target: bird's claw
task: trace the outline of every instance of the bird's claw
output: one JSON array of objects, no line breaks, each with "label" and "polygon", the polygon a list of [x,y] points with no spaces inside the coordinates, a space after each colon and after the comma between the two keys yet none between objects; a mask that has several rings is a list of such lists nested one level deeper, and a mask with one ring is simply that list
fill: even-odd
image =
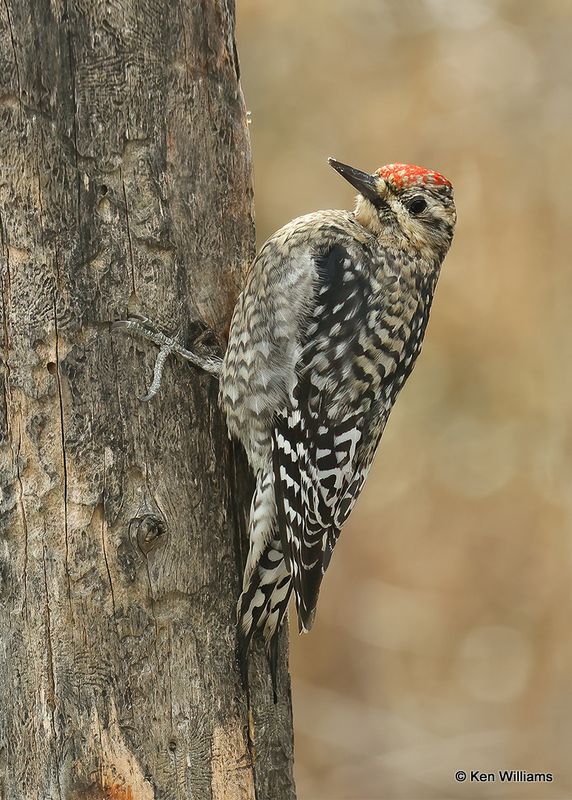
[{"label": "bird's claw", "polygon": [[203,356],[186,349],[183,345],[181,329],[173,336],[168,336],[161,331],[146,317],[135,312],[127,319],[114,321],[111,326],[111,332],[122,331],[147,340],[153,342],[159,349],[155,362],[152,382],[146,394],[140,397],[140,401],[149,401],[157,394],[160,388],[164,365],[169,355],[173,353],[178,355],[198,367],[214,375],[219,375],[222,359],[216,355]]}]

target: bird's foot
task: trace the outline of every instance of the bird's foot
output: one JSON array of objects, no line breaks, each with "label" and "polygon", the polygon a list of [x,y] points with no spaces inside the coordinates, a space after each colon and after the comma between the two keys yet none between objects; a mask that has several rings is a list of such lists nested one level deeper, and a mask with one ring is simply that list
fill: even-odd
[{"label": "bird's foot", "polygon": [[[202,355],[187,349],[183,346],[180,329],[174,336],[169,336],[161,331],[147,318],[141,315],[133,315],[127,319],[115,321],[111,327],[112,332],[117,331],[122,331],[134,336],[153,342],[159,349],[155,362],[153,379],[146,394],[139,399],[143,401],[148,401],[156,395],[160,388],[163,369],[167,357],[172,354],[176,354],[196,366],[213,375],[218,376],[220,372],[222,361],[221,357],[214,354]],[[195,344],[199,343],[209,331],[204,329],[201,334],[195,339]]]}]

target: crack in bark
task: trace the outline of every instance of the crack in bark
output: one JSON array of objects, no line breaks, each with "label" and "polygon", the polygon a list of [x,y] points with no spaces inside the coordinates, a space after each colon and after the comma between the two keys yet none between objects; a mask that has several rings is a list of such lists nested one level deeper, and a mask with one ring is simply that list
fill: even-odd
[{"label": "crack in bark", "polygon": [[[51,629],[51,614],[49,600],[50,596],[48,586],[46,559],[46,548],[44,544],[43,549],[43,568],[45,595],[46,635],[46,648],[48,675],[48,681],[50,692],[51,720],[52,735],[57,749],[58,741],[58,736],[55,717],[56,701],[55,670]],[[60,800],[62,800],[62,790],[58,765],[56,764],[56,775],[58,786],[58,792]]]},{"label": "crack in bark", "polygon": [[24,494],[19,462],[20,452],[22,442],[21,425],[20,420],[18,422],[18,446],[15,458],[16,475],[18,486],[18,500],[21,513],[24,536],[24,561],[23,574],[24,596],[24,608],[26,620],[29,618],[28,611],[27,577],[28,561],[28,545],[29,535],[28,524],[24,500]]},{"label": "crack in bark", "polygon": [[135,278],[135,270],[132,239],[129,214],[128,203],[125,183],[123,179],[123,172],[120,167],[119,172],[125,207],[126,225],[127,229],[128,243],[131,271],[132,287],[132,291],[135,296],[137,296]]},{"label": "crack in bark", "polygon": [[114,621],[116,621],[116,608],[114,591],[110,568],[107,554],[106,543],[105,501],[106,481],[106,471],[105,454],[104,452],[103,465],[103,489],[101,509],[101,539],[103,556],[109,583],[112,602]]},{"label": "crack in bark", "polygon": [[57,316],[56,297],[54,292],[53,306],[55,333],[55,351],[56,373],[59,407],[59,413],[63,475],[63,499],[64,521],[65,555],[65,569],[67,585],[68,602],[70,607],[70,611],[73,620],[73,608],[71,598],[71,581],[69,569],[69,541],[68,518],[68,479],[67,456],[65,438],[64,405],[63,398],[60,361],[59,334]]},{"label": "crack in bark", "polygon": [[116,608],[113,584],[107,553],[106,544],[105,502],[106,482],[106,463],[105,452],[104,450],[103,461],[103,484],[101,508],[101,535],[102,551],[109,583],[114,617],[114,621],[116,617]]}]

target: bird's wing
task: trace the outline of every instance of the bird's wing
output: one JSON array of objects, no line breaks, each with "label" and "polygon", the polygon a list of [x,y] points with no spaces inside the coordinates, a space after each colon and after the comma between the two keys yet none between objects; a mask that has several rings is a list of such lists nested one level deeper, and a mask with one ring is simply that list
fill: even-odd
[{"label": "bird's wing", "polygon": [[312,624],[321,581],[329,562],[343,523],[349,514],[362,488],[368,467],[357,466],[355,454],[362,437],[359,417],[349,416],[335,429],[322,432],[315,438],[309,433],[300,415],[291,411],[280,416],[273,434],[273,456],[278,524],[284,553],[292,576],[301,630],[309,630]]},{"label": "bird's wing", "polygon": [[272,439],[277,517],[284,553],[292,576],[301,630],[309,630],[313,621],[320,585],[342,525],[347,518],[361,490],[386,419],[385,389],[392,383],[401,352],[393,338],[390,347],[384,346],[377,322],[371,316],[371,287],[368,276],[342,246],[336,245],[315,258],[319,280],[315,293],[315,304],[307,325],[298,372],[298,379],[288,405],[277,414]]}]

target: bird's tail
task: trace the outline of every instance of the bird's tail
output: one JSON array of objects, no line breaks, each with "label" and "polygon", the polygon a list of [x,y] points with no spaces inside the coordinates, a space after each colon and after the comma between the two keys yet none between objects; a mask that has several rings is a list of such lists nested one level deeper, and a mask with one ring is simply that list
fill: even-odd
[{"label": "bird's tail", "polygon": [[257,563],[246,580],[237,607],[238,637],[238,656],[243,682],[246,683],[249,647],[253,636],[258,629],[262,632],[268,651],[274,698],[276,703],[276,685],[279,631],[287,608],[292,586],[291,576],[284,560],[280,538],[272,538],[266,545]]}]

